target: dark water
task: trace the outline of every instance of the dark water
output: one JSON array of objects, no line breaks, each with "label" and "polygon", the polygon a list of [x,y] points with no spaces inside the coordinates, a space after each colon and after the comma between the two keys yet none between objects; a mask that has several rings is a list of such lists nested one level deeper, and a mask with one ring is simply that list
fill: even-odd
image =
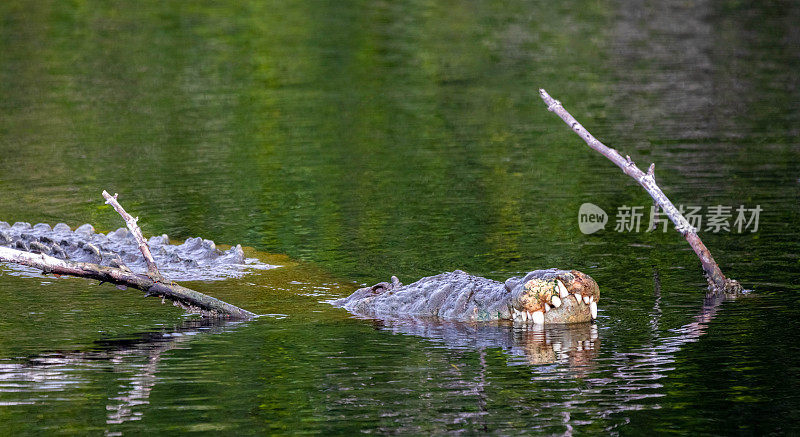
[{"label": "dark water", "polygon": [[[248,324],[200,323],[157,301],[78,279],[30,278],[0,266],[0,432],[11,433],[280,433],[711,434],[791,434],[799,432],[800,256],[800,8],[795,2],[699,1],[671,2],[236,2],[9,1],[0,4],[0,220],[94,225],[104,231],[118,228],[121,219],[102,203],[101,190],[116,191],[148,235],[195,236],[252,247],[250,254],[284,267],[235,280],[188,285],[266,316]],[[602,287],[597,325],[540,332],[510,327],[356,319],[324,302],[395,274],[404,282],[458,268],[497,280],[542,267],[577,268],[592,275]],[[599,138],[645,166],[655,161],[657,181],[677,205],[762,207],[758,232],[700,232],[725,272],[753,290],[751,297],[725,302],[705,301],[699,262],[677,233],[613,232],[614,215],[621,205],[650,206],[647,195],[609,162],[584,146],[539,100],[537,89],[543,86]],[[577,210],[587,201],[610,214],[607,230],[585,236],[578,229]]]}]

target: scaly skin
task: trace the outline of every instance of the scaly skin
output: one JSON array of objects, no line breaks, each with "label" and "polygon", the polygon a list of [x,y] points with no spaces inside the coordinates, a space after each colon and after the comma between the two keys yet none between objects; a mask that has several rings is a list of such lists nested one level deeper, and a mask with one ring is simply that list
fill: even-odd
[{"label": "scaly skin", "polygon": [[543,324],[560,324],[588,322],[596,318],[599,289],[595,281],[587,275],[578,271],[549,269],[533,271],[522,278],[510,278],[503,283],[457,271],[424,278],[414,283],[404,286],[394,276],[391,283],[381,283],[358,290],[348,297],[337,300],[333,304],[359,315],[380,318],[396,318],[405,316],[424,317],[435,317],[448,320],[473,321],[509,320],[518,323]]},{"label": "scaly skin", "polygon": [[[127,229],[121,228],[106,235],[96,232],[91,225],[85,224],[72,231],[66,224],[60,223],[52,228],[47,224],[40,223],[32,226],[28,223],[18,222],[12,226],[5,222],[0,222],[0,245],[29,252],[42,253],[70,261],[87,262],[116,267],[124,264],[134,272],[145,272],[147,269],[136,242]],[[241,276],[249,268],[267,268],[270,267],[253,259],[246,259],[241,246],[237,245],[224,252],[217,249],[213,241],[199,238],[190,238],[180,245],[169,244],[169,238],[165,235],[151,237],[148,242],[153,256],[162,274],[172,280],[180,281],[199,280],[215,280]]]}]

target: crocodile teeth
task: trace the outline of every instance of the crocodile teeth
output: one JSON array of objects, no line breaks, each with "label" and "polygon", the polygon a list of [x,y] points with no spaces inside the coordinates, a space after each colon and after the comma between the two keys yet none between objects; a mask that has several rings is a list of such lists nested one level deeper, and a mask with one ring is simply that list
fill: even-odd
[{"label": "crocodile teeth", "polygon": [[544,315],[542,311],[537,311],[533,313],[533,322],[536,324],[544,324]]},{"label": "crocodile teeth", "polygon": [[528,318],[529,321],[533,322],[534,317],[533,312],[529,312],[528,310],[527,314]]},{"label": "crocodile teeth", "polygon": [[583,296],[583,300],[585,304],[589,304],[590,303],[589,298],[588,296]]},{"label": "crocodile teeth", "polygon": [[589,300],[591,304],[593,301],[594,303],[594,296],[590,296]]},{"label": "crocodile teeth", "polygon": [[549,306],[546,302],[544,305],[544,311],[547,312],[550,310],[550,304]]},{"label": "crocodile teeth", "polygon": [[557,308],[561,306],[561,299],[557,296],[553,296],[551,300],[551,302],[554,308]]},{"label": "crocodile teeth", "polygon": [[576,294],[573,295],[577,303],[580,303],[581,301],[582,300],[580,295],[576,293]]},{"label": "crocodile teeth", "polygon": [[528,320],[528,315],[527,311],[520,311],[521,315],[521,318],[522,322],[527,322]]},{"label": "crocodile teeth", "polygon": [[562,298],[566,298],[569,294],[564,284],[559,280],[557,280],[557,285],[560,297]]},{"label": "crocodile teeth", "polygon": [[590,307],[591,317],[593,320],[597,318],[597,306],[596,302],[591,302]]}]

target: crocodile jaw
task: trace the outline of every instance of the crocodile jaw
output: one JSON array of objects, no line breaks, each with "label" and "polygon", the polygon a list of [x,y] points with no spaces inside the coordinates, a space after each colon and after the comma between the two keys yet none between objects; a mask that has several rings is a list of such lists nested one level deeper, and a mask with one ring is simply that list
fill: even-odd
[{"label": "crocodile jaw", "polygon": [[509,318],[516,323],[540,325],[547,324],[561,324],[587,322],[597,319],[597,303],[599,299],[599,288],[594,280],[587,275],[577,271],[560,271],[559,275],[545,273],[516,285],[512,291],[508,306]]}]

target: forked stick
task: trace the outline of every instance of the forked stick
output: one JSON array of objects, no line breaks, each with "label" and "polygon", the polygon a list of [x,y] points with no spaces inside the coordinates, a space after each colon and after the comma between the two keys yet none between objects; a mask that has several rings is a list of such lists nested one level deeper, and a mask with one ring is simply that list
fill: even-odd
[{"label": "forked stick", "polygon": [[656,206],[660,208],[670,219],[675,225],[677,231],[683,235],[699,258],[709,284],[709,289],[715,292],[734,294],[742,291],[742,287],[738,281],[726,278],[706,247],[702,242],[697,234],[697,230],[693,228],[657,185],[654,178],[654,163],[650,165],[647,173],[640,170],[629,156],[622,157],[615,149],[607,147],[586,130],[562,105],[559,101],[552,98],[543,88],[539,92],[549,111],[556,113],[577,134],[586,142],[588,146],[605,156],[641,185],[653,199]]}]

